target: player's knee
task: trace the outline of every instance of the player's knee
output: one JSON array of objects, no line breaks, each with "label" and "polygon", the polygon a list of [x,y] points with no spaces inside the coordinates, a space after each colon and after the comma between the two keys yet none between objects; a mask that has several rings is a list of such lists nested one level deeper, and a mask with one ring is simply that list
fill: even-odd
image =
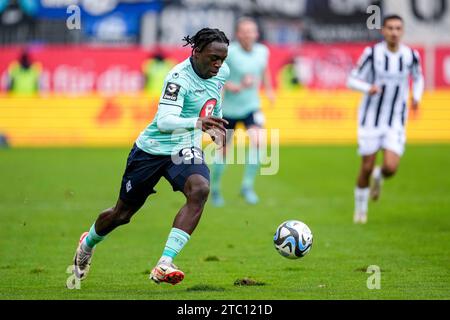
[{"label": "player's knee", "polygon": [[362,171],[364,175],[369,176],[372,172],[374,168],[374,163],[370,162],[365,162],[367,163],[363,163],[362,167]]},{"label": "player's knee", "polygon": [[384,177],[392,177],[397,171],[397,166],[392,164],[385,164],[382,169],[382,173]]},{"label": "player's knee", "polygon": [[192,186],[188,196],[190,200],[196,202],[200,204],[204,204],[206,201],[210,191],[209,184],[206,182],[201,182],[197,183]]},{"label": "player's knee", "polygon": [[132,209],[123,209],[119,210],[115,210],[114,215],[114,221],[116,225],[121,225],[128,224],[131,220],[131,218],[133,214],[134,213]]}]

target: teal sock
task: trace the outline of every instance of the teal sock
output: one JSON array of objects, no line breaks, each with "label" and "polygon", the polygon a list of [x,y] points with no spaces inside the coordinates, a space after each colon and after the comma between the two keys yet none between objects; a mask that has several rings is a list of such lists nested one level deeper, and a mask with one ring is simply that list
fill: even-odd
[{"label": "teal sock", "polygon": [[212,192],[218,192],[220,191],[221,181],[226,165],[225,163],[214,163],[212,167],[212,171],[211,188]]},{"label": "teal sock", "polygon": [[97,244],[102,241],[105,237],[106,236],[101,236],[96,233],[95,228],[95,222],[91,227],[88,234],[85,238],[82,244],[84,249],[88,251],[91,251],[95,246]]},{"label": "teal sock", "polygon": [[160,261],[163,260],[171,263],[172,261],[179,253],[188,241],[190,239],[190,235],[184,231],[180,229],[176,228],[172,228],[170,232],[163,252]]},{"label": "teal sock", "polygon": [[258,148],[254,147],[250,147],[247,156],[247,160],[245,165],[243,181],[242,182],[242,187],[245,188],[253,188],[254,182],[259,169],[260,165],[259,161]]}]

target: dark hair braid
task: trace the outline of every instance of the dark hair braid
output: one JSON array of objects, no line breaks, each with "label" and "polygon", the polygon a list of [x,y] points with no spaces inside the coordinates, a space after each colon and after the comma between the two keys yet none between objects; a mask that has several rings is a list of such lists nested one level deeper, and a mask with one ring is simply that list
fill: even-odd
[{"label": "dark hair braid", "polygon": [[197,32],[194,36],[190,37],[189,35],[184,37],[183,40],[187,43],[182,46],[186,46],[191,45],[192,51],[197,48],[200,52],[206,46],[210,43],[215,41],[229,45],[229,40],[226,36],[224,32],[223,32],[218,29],[207,28],[203,28]]}]

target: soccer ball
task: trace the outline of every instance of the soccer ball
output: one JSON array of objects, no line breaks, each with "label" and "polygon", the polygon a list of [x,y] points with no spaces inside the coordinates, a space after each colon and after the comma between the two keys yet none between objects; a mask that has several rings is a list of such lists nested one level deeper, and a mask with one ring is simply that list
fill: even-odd
[{"label": "soccer ball", "polygon": [[313,240],[313,236],[311,231],[308,226],[304,223],[296,220],[288,220],[279,225],[276,231],[273,239],[275,248],[282,256],[291,259],[297,259],[302,257],[306,255],[310,250],[312,246]]}]

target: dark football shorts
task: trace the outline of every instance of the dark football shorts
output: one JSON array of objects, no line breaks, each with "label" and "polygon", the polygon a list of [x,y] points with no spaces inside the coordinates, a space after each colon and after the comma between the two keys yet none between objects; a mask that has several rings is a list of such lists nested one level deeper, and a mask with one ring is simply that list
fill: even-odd
[{"label": "dark football shorts", "polygon": [[128,157],[125,171],[123,175],[120,192],[120,199],[128,204],[139,206],[143,204],[149,195],[157,192],[153,189],[159,181],[161,177],[165,177],[171,185],[174,191],[183,191],[185,183],[190,175],[196,174],[200,174],[210,182],[210,172],[204,160],[202,150],[195,147],[186,148],[181,150],[176,156],[164,155],[156,155],[150,154],[138,148],[135,144],[131,150]]},{"label": "dark football shorts", "polygon": [[253,126],[262,127],[263,127],[264,123],[264,117],[263,113],[259,110],[253,112],[242,118],[236,119],[235,119],[224,117],[223,118],[228,121],[228,124],[223,126],[227,129],[226,136],[227,145],[232,139],[234,131],[233,130],[235,129],[238,122],[242,122],[244,125],[246,129],[248,129]]},{"label": "dark football shorts", "polygon": [[256,126],[261,127],[264,125],[264,117],[261,111],[257,109],[257,111],[251,113],[242,118],[236,119],[228,118],[224,116],[223,118],[228,121],[228,125],[224,125],[226,129],[235,129],[238,122],[242,122],[247,129],[252,126]]}]

